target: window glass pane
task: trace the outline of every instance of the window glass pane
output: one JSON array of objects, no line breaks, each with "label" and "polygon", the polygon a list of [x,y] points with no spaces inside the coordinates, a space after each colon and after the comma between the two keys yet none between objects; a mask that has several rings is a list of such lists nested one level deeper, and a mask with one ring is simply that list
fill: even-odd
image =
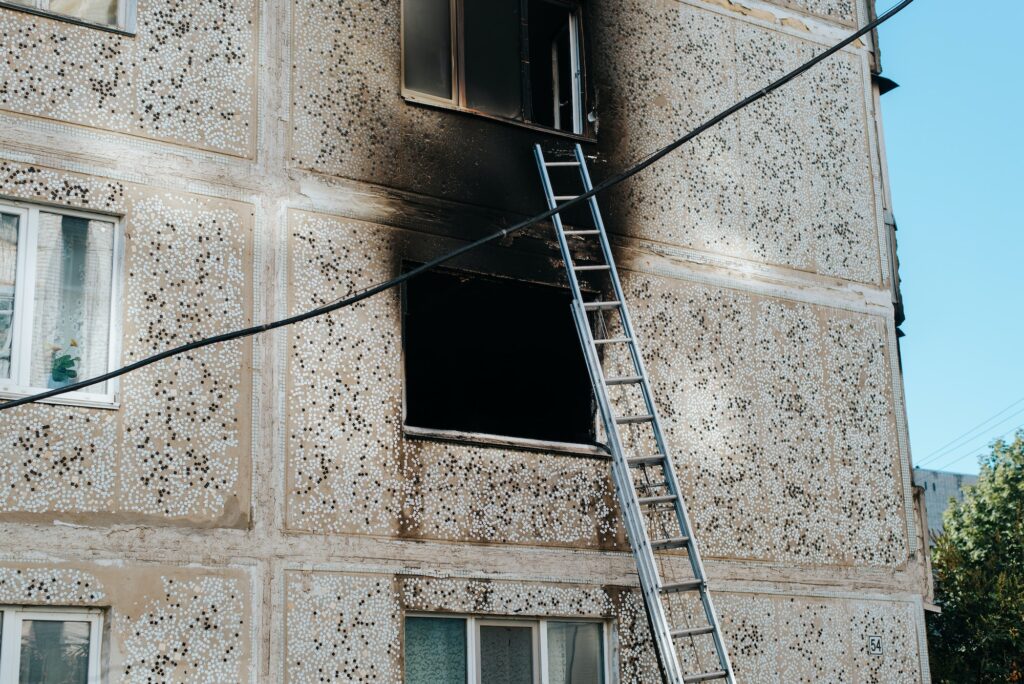
[{"label": "window glass pane", "polygon": [[531,627],[481,625],[480,630],[480,650],[481,682],[488,684],[533,684],[533,636]]},{"label": "window glass pane", "polygon": [[405,86],[409,89],[447,99],[452,98],[452,57],[450,0],[404,0],[404,70]]},{"label": "window glass pane", "polygon": [[405,684],[464,684],[467,680],[466,630],[466,621],[461,619],[414,617],[408,617],[405,622]]},{"label": "window glass pane", "polygon": [[602,625],[596,623],[548,622],[547,627],[548,665],[548,684],[604,684]]},{"label": "window glass pane", "polygon": [[12,349],[14,333],[13,326],[14,305],[19,219],[18,215],[0,214],[0,378],[10,378]]},{"label": "window glass pane", "polygon": [[[110,222],[84,219],[41,212],[37,248],[30,377],[32,387],[60,387],[106,372],[108,363],[114,235],[114,225]],[[94,393],[105,393],[104,383],[82,390]]]},{"label": "window glass pane", "polygon": [[465,81],[467,107],[507,118],[522,119],[522,102],[520,32],[520,0],[465,0],[463,14],[464,23]]},{"label": "window glass pane", "polygon": [[54,12],[67,15],[87,21],[101,24],[116,25],[117,21],[118,0],[50,0],[49,9]]},{"label": "window glass pane", "polygon": [[19,684],[86,684],[88,679],[88,666],[90,646],[90,622],[43,620],[23,620],[22,625],[19,677]]}]

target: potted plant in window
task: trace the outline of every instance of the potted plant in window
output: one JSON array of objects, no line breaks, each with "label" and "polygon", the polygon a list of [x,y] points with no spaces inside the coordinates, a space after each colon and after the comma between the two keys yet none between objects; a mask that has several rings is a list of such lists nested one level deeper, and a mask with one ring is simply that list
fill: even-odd
[{"label": "potted plant in window", "polygon": [[71,355],[77,350],[78,344],[75,339],[71,339],[66,352],[60,345],[51,345],[51,369],[47,387],[54,389],[64,387],[76,381],[78,374],[76,367],[81,357]]}]

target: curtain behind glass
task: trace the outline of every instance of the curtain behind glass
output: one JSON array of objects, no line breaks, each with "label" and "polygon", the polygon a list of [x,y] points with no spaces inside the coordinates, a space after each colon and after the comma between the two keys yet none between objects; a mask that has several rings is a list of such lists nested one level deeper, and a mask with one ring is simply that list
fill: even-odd
[{"label": "curtain behind glass", "polygon": [[533,639],[532,628],[526,627],[481,625],[480,630],[480,650],[481,682],[488,684],[533,684]]},{"label": "curtain behind glass", "polygon": [[549,684],[604,684],[602,625],[596,623],[548,622],[547,627],[548,661]]},{"label": "curtain behind glass", "polygon": [[[111,223],[41,212],[39,221],[30,378],[33,387],[57,387],[101,374],[107,370],[108,360],[114,237],[114,227]],[[62,382],[55,371],[60,360],[68,355],[74,360],[73,369],[75,376]],[[105,383],[84,389],[85,392],[105,393]]]},{"label": "curtain behind glass", "polygon": [[414,617],[408,617],[405,622],[405,684],[465,684],[467,680],[466,632],[466,621],[461,619]]},{"label": "curtain behind glass", "polygon": [[12,346],[14,334],[13,325],[15,284],[17,261],[18,235],[19,219],[18,215],[0,214],[0,378],[10,378]]},{"label": "curtain behind glass", "polygon": [[90,623],[52,620],[23,620],[22,628],[18,684],[87,684],[90,643]]},{"label": "curtain behind glass", "polygon": [[50,0],[49,7],[51,11],[63,14],[96,23],[111,25],[117,25],[117,18],[118,0]]}]

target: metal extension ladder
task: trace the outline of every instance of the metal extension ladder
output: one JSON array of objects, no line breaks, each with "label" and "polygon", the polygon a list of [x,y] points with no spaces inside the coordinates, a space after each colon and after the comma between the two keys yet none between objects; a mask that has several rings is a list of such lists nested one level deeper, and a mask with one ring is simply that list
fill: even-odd
[{"label": "metal extension ladder", "polygon": [[[552,217],[573,298],[572,309],[612,458],[612,473],[665,680],[669,684],[718,681],[736,682],[706,581],[704,569],[681,494],[653,398],[651,386],[634,333],[603,221],[595,197],[586,200],[593,226],[565,229],[560,212]],[[581,147],[576,144],[573,159],[547,160],[539,144],[534,148],[548,209],[593,189]],[[683,563],[654,555],[657,550],[684,549],[688,556],[690,573],[684,578],[668,577]],[[579,188],[567,194],[556,194],[552,186],[551,169],[561,178],[567,172],[577,171]],[[606,301],[581,287],[580,278],[595,278],[602,284],[597,290],[612,294]],[[692,653],[700,671],[685,673],[681,653]],[[617,364],[607,376],[605,368],[617,361],[611,357],[618,350]],[[583,263],[589,253],[598,255],[594,261]],[[646,435],[632,434],[637,430],[647,429]],[[594,249],[593,238],[599,242],[599,251]]]}]

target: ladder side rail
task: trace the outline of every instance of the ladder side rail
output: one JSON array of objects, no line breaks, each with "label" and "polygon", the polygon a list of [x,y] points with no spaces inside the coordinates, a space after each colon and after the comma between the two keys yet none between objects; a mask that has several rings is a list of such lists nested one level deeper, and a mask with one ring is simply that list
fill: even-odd
[{"label": "ladder side rail", "polygon": [[[578,279],[572,267],[572,258],[567,239],[565,235],[560,213],[555,213],[551,217],[568,278],[571,292],[574,301],[583,301],[582,292],[579,285]],[[534,149],[535,158],[540,172],[545,198],[549,209],[554,209],[557,205],[542,149],[540,144],[535,144]]]},{"label": "ladder side rail", "polygon": [[637,500],[631,470],[626,462],[617,425],[614,419],[604,380],[603,372],[597,355],[586,313],[576,299],[572,303],[572,312],[591,379],[606,430],[612,457],[613,478],[626,529],[637,565],[641,587],[650,616],[651,627],[657,644],[657,650],[669,684],[682,684],[684,675],[677,654],[669,623],[661,599],[659,588],[661,584],[654,555],[649,543],[645,543],[648,538]]},{"label": "ladder side rail", "polygon": [[[661,426],[660,416],[654,401],[649,384],[649,378],[639,348],[611,249],[610,243],[596,199],[593,195],[588,201],[592,216],[598,229],[602,249],[606,262],[610,268],[610,279],[613,284],[615,299],[621,303],[621,316],[625,334],[634,341],[628,345],[639,375],[644,379],[641,385],[643,395],[650,414],[653,418],[652,426],[656,441],[664,458],[663,470],[669,491],[676,496],[675,509],[682,532],[689,540],[687,551],[695,577],[703,582],[700,592],[701,602],[708,622],[714,629],[712,634],[721,665],[727,674],[727,681],[731,684],[735,681],[732,667],[722,636],[721,627],[707,585],[702,560],[689,516],[680,491],[674,465]],[[593,187],[581,146],[577,144],[574,150],[585,192],[590,192]]]}]

